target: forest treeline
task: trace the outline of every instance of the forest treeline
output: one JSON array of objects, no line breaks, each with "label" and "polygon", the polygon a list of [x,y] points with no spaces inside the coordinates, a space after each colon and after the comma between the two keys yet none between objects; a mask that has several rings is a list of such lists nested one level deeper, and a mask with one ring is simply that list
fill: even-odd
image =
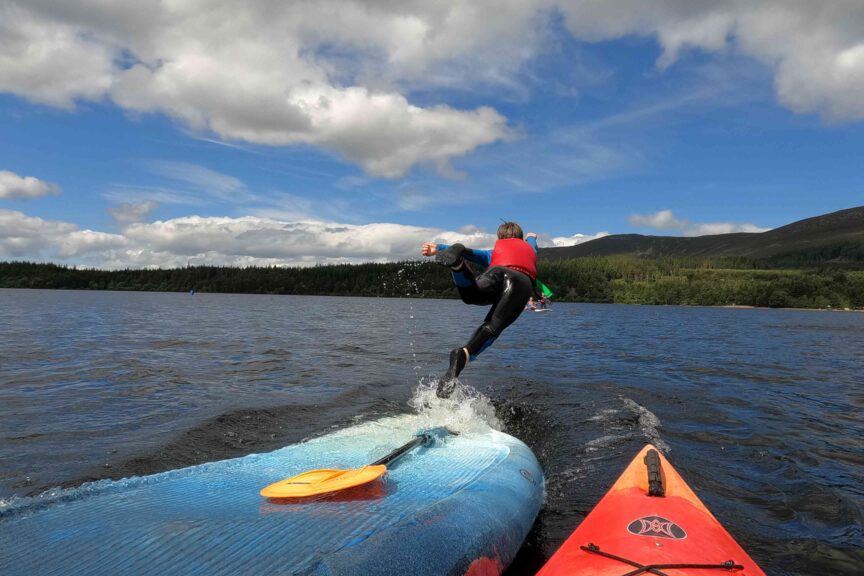
[{"label": "forest treeline", "polygon": [[[759,261],[744,259],[703,259],[688,257],[645,259],[623,256],[609,256],[539,262],[539,277],[556,294],[553,300],[575,302],[698,305],[739,305],[773,307],[822,308],[864,308],[864,271],[823,266],[804,269],[770,269]],[[171,269],[117,270],[78,269],[60,265],[23,262],[0,262],[0,288],[166,291],[358,296],[446,298],[458,297],[447,271],[431,262],[406,262],[352,265],[346,264],[300,268],[260,267],[245,268],[204,266]]]}]

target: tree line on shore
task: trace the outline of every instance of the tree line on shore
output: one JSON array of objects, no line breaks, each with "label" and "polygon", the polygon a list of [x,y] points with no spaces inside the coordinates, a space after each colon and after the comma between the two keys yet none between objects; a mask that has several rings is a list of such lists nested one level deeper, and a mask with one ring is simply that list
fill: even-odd
[{"label": "tree line on shore", "polygon": [[[821,266],[802,269],[779,269],[769,267],[763,262],[741,258],[713,259],[674,257],[647,259],[624,256],[609,256],[538,262],[539,278],[555,292],[554,301],[578,302],[722,306],[727,305],[810,308],[864,308],[864,271],[833,266]],[[26,262],[0,262],[0,288],[165,291],[390,297],[457,298],[447,271],[429,261],[364,264],[343,264],[298,268],[276,267],[231,267],[201,266],[171,269],[105,270],[75,268],[61,265]]]}]

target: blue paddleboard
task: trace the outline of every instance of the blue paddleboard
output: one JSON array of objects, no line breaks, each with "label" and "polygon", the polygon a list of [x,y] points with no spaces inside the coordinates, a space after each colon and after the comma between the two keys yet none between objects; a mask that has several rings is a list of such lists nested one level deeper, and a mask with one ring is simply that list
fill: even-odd
[{"label": "blue paddleboard", "polygon": [[258,491],[268,484],[315,468],[353,468],[368,464],[410,440],[423,425],[419,416],[406,415],[365,423],[271,452],[117,481],[102,481],[17,501],[0,508],[0,575],[204,575],[239,574],[384,575],[499,574],[515,556],[536,517],[544,496],[544,476],[534,455],[520,440],[486,427],[442,438],[427,447],[418,447],[395,463],[381,480],[340,493],[291,502],[267,500]]}]

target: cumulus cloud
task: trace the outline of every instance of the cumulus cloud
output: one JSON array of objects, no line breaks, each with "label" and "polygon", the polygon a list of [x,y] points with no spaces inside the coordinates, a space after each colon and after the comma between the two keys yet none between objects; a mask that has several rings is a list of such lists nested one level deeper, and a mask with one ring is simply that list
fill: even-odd
[{"label": "cumulus cloud", "polygon": [[773,70],[777,97],[782,104],[797,112],[819,114],[833,121],[852,121],[864,118],[864,100],[859,96],[864,90],[864,3],[857,0],[828,0],[820,2],[805,0],[765,0],[758,2],[746,0],[621,0],[613,2],[596,2],[592,0],[572,0],[560,4],[568,28],[575,36],[588,40],[607,40],[633,34],[655,37],[664,50],[657,65],[664,68],[673,65],[682,51],[695,48],[710,52],[734,50],[757,59]]},{"label": "cumulus cloud", "polygon": [[37,217],[32,217],[18,211],[0,210],[0,258],[24,258],[34,260],[65,260],[72,259],[76,262],[91,262],[100,263],[106,252],[124,247],[127,243],[126,239],[119,235],[103,233],[90,230],[83,230],[74,224],[58,221],[45,220]]},{"label": "cumulus cloud", "polygon": [[78,22],[44,17],[25,3],[5,2],[0,6],[0,91],[21,95],[35,102],[72,110],[76,99],[98,100],[102,98],[111,87],[116,75],[114,60],[116,49],[107,39],[86,34],[87,29]]},{"label": "cumulus cloud", "polygon": [[683,51],[697,49],[710,52],[733,51],[754,57],[773,71],[778,100],[796,112],[814,112],[834,121],[864,119],[864,5],[858,0],[762,0],[616,0],[507,0],[382,2],[375,0],[322,0],[314,2],[213,1],[204,6],[193,0],[153,3],[28,0],[8,0],[0,6],[0,89],[46,105],[72,109],[76,102],[109,100],[132,113],[162,113],[196,130],[216,135],[223,140],[276,146],[305,145],[320,147],[359,165],[371,176],[398,178],[416,165],[431,165],[445,175],[455,174],[450,161],[512,135],[506,118],[489,107],[462,110],[434,102],[421,106],[409,101],[410,93],[432,87],[467,89],[483,86],[516,90],[522,73],[550,42],[558,27],[550,24],[559,13],[570,33],[580,40],[603,41],[636,34],[657,39],[663,50],[658,67],[673,67]]},{"label": "cumulus cloud", "polygon": [[[154,206],[128,205],[115,208],[112,213],[124,226],[119,235],[81,229],[74,224],[31,217],[20,212],[0,210],[0,260],[8,258],[52,261],[110,269],[158,267],[167,268],[191,265],[251,266],[307,266],[321,264],[384,262],[420,259],[420,246],[425,242],[452,244],[458,242],[480,249],[493,248],[497,235],[472,225],[453,230],[388,223],[349,224],[315,220],[284,220],[258,216],[232,217],[213,217],[191,216],[148,222],[139,221]],[[591,235],[577,234],[567,237],[542,237],[542,245],[569,246],[606,236],[607,231]]]},{"label": "cumulus cloud", "polygon": [[634,214],[629,217],[629,222],[634,226],[676,231],[686,236],[693,236],[712,235],[739,232],[757,233],[767,231],[771,228],[762,228],[750,223],[735,223],[727,222],[705,223],[694,223],[686,219],[677,218],[671,210],[662,210],[652,214]]},{"label": "cumulus cloud", "polygon": [[[40,219],[16,211],[0,210],[0,258],[45,260],[105,268],[175,267],[188,265],[263,266],[301,266],[319,264],[395,261],[419,258],[420,244],[429,241],[447,243],[463,242],[479,249],[494,245],[495,235],[471,226],[455,231],[387,223],[356,225],[313,220],[290,221],[250,216],[236,218],[191,216],[151,222],[127,221],[120,235],[82,229],[71,223]],[[138,217],[147,206],[130,206],[119,209],[123,216]]]},{"label": "cumulus cloud", "polygon": [[56,195],[60,193],[60,188],[55,184],[43,181],[31,176],[23,177],[9,171],[0,171],[0,199],[11,199],[32,198],[49,195]]},{"label": "cumulus cloud", "polygon": [[[363,167],[371,175],[392,179],[423,163],[450,175],[450,160],[509,136],[506,119],[488,106],[461,111],[442,104],[423,107],[409,103],[398,82],[420,77],[429,82],[428,71],[438,63],[455,60],[464,66],[475,47],[498,47],[494,60],[504,67],[509,53],[518,63],[520,48],[507,44],[514,34],[527,40],[535,27],[523,28],[524,18],[532,12],[516,3],[496,9],[497,15],[490,19],[482,8],[412,1],[399,6],[374,2],[323,0],[315,3],[211,2],[204,8],[195,1],[161,3],[147,7],[113,3],[26,1],[10,0],[0,10],[0,89],[45,104],[69,108],[77,101],[108,98],[131,113],[163,113],[196,130],[209,131],[225,140],[277,146],[301,144],[321,147]],[[477,63],[481,50],[470,60]]]},{"label": "cumulus cloud", "polygon": [[[364,87],[334,88],[322,84],[290,89],[284,86],[272,95],[272,102],[261,102],[267,95],[260,90],[252,94],[240,89],[243,101],[226,103],[221,101],[198,103],[197,96],[202,89],[216,94],[228,80],[217,75],[203,87],[195,84],[170,100],[161,89],[154,93],[148,93],[152,88],[174,83],[174,79],[160,80],[152,76],[160,74],[140,65],[122,79],[115,93],[115,100],[128,109],[147,112],[160,111],[176,117],[195,127],[211,130],[224,138],[276,146],[299,144],[315,145],[336,152],[342,157],[363,167],[371,175],[390,179],[403,175],[416,164],[427,164],[447,176],[454,174],[449,160],[470,153],[479,146],[504,139],[509,135],[506,119],[490,107],[482,107],[468,111],[457,110],[444,105],[425,108],[412,105],[401,94],[371,91]],[[177,83],[188,82],[188,76],[178,72]],[[267,78],[261,78],[251,84],[266,83]]]},{"label": "cumulus cloud", "polygon": [[197,257],[208,252],[221,254],[231,258],[247,257],[287,263],[318,262],[353,262],[395,260],[415,258],[422,243],[426,241],[484,243],[492,236],[478,231],[466,233],[451,232],[430,228],[384,223],[358,225],[313,221],[290,222],[250,216],[236,218],[190,216],[164,221],[133,224],[125,229],[124,236],[135,244],[157,252],[169,252],[185,257]]}]

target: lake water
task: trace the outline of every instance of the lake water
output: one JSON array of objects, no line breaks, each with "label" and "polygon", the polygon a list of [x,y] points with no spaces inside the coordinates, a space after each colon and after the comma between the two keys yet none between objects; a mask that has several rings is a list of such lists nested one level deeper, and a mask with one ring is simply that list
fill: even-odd
[{"label": "lake water", "polygon": [[[547,503],[509,575],[532,574],[581,521],[645,441],[659,446],[710,509],[768,574],[863,574],[864,563],[864,313],[561,304],[546,314],[524,314],[461,378],[492,401],[496,418],[505,430],[530,444],[547,474]],[[273,449],[356,421],[413,410],[409,404],[422,378],[445,371],[448,350],[462,344],[487,311],[458,301],[195,294],[0,290],[0,501],[101,478],[141,474]]]}]

